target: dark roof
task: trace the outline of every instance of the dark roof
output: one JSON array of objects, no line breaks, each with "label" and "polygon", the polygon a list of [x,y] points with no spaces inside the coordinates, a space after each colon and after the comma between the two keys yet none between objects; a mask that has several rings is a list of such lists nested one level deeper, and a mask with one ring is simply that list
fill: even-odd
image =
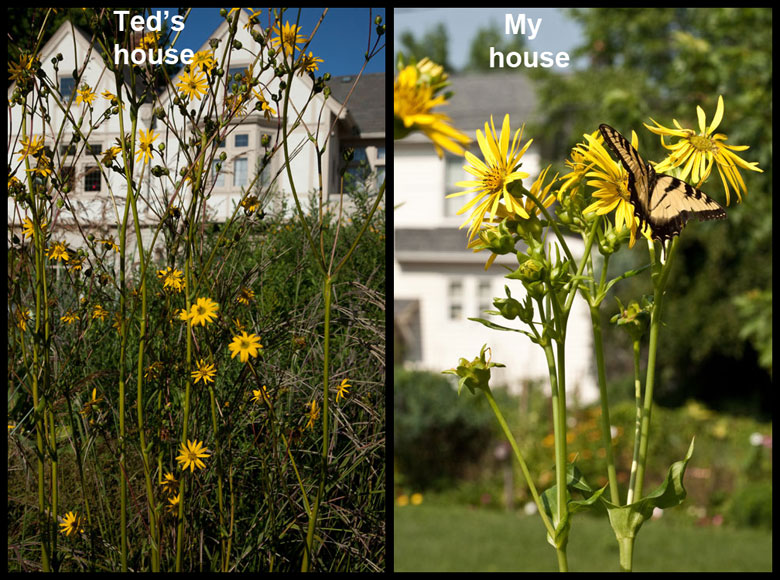
[{"label": "dark roof", "polygon": [[484,130],[484,122],[489,122],[491,113],[496,127],[499,132],[505,114],[509,113],[512,128],[517,128],[532,119],[536,105],[536,98],[531,79],[521,73],[515,72],[508,73],[494,72],[450,76],[449,80],[451,85],[445,89],[454,93],[448,104],[441,110],[453,119],[452,125],[469,134],[478,128]]},{"label": "dark roof", "polygon": [[[358,128],[361,133],[368,133],[385,132],[385,101],[386,97],[385,78],[385,73],[369,73],[362,75],[347,103],[347,107]],[[345,101],[357,75],[334,76],[328,83],[333,97],[341,103]]]}]

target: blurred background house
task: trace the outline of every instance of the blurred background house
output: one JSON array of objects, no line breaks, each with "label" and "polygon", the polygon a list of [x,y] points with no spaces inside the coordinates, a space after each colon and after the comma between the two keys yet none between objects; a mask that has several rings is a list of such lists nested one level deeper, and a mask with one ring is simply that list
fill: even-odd
[{"label": "blurred background house", "polygon": [[[515,271],[517,262],[513,254],[500,256],[486,272],[484,268],[489,253],[467,250],[467,228],[459,229],[468,215],[455,214],[470,199],[465,196],[447,199],[446,195],[463,190],[454,183],[474,178],[464,170],[465,158],[445,152],[444,159],[439,159],[430,141],[418,132],[394,143],[394,320],[395,364],[436,372],[456,366],[460,356],[470,360],[477,356],[483,344],[491,346],[493,360],[508,366],[493,369],[493,386],[504,384],[513,392],[520,392],[528,381],[549,380],[543,351],[523,335],[490,330],[468,317],[492,318],[483,311],[494,310],[492,298],[505,296],[504,286],[508,284],[513,297],[522,301],[525,291],[519,282],[505,279],[506,266]],[[533,86],[528,77],[517,72],[505,73],[492,72],[450,76],[453,96],[441,111],[451,117],[453,126],[473,139],[469,150],[482,159],[474,134],[492,119],[499,132],[505,114],[510,114],[512,133],[532,118],[536,102]],[[582,403],[590,403],[599,396],[592,363],[592,328],[587,307],[579,298],[575,301],[569,323],[569,335],[566,342],[567,392]],[[523,183],[529,187],[541,172],[536,138],[522,159],[522,170],[531,174]],[[580,238],[570,238],[569,243],[574,253],[583,251]],[[501,87],[493,91],[486,98],[486,87]],[[535,136],[524,133],[522,143]]]}]

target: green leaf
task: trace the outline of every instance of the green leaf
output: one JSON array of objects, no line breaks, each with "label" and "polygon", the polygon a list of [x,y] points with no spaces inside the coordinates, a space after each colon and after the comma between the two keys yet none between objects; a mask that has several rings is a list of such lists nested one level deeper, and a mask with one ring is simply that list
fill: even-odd
[{"label": "green leaf", "polygon": [[533,342],[537,342],[537,338],[532,334],[524,330],[506,327],[500,325],[490,321],[484,319],[478,318],[471,318],[470,316],[469,320],[475,321],[480,323],[487,327],[495,330],[510,331],[521,333],[529,337]]},{"label": "green leaf", "polygon": [[637,502],[624,506],[617,506],[602,497],[602,501],[608,510],[609,519],[618,541],[634,538],[643,523],[652,516],[653,510],[657,507],[663,509],[673,507],[682,503],[687,494],[683,484],[683,479],[687,464],[691,457],[694,449],[694,439],[691,443],[684,459],[672,464],[663,483],[655,490]]}]

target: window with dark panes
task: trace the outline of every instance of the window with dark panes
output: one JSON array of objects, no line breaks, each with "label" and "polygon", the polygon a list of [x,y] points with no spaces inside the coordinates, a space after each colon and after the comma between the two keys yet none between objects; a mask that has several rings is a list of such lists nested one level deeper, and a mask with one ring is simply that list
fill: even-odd
[{"label": "window with dark panes", "polygon": [[84,178],[84,190],[87,192],[99,192],[101,188],[101,173],[99,168],[94,166],[86,167]]},{"label": "window with dark panes", "polygon": [[235,136],[235,146],[238,147],[247,147],[249,139],[248,138],[248,134],[239,134]]}]

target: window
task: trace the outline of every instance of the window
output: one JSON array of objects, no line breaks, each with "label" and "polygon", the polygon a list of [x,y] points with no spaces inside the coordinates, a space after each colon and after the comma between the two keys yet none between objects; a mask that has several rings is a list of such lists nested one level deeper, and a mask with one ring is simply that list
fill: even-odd
[{"label": "window", "polygon": [[75,168],[72,166],[62,167],[61,174],[61,179],[63,183],[69,185],[72,192],[75,188],[76,184],[75,173]]},{"label": "window", "polygon": [[86,147],[86,153],[88,154],[97,155],[101,153],[102,153],[102,145],[100,144],[94,144],[88,143]]},{"label": "window", "polygon": [[62,156],[75,155],[76,151],[76,145],[74,144],[69,144],[67,145],[61,145],[60,148],[60,155]]},{"label": "window", "polygon": [[463,169],[463,159],[445,152],[445,197],[444,201],[445,205],[444,212],[444,216],[456,216],[457,212],[472,197],[468,196],[460,196],[453,198],[447,198],[446,196],[463,190],[463,188],[455,185],[458,182],[469,178]]},{"label": "window", "polygon": [[377,160],[384,160],[385,158],[385,147],[377,147],[377,151],[376,156],[377,156]]},{"label": "window", "polygon": [[491,285],[491,280],[480,280],[478,283],[477,293],[478,301],[478,309],[477,316],[482,316],[486,310],[492,310],[493,306],[493,299]]},{"label": "window", "polygon": [[235,147],[248,147],[249,138],[248,134],[240,134],[235,136]]},{"label": "window", "polygon": [[60,94],[61,98],[67,102],[71,97],[75,91],[76,87],[76,83],[75,79],[71,76],[67,77],[62,77],[59,79],[60,85]]},{"label": "window", "polygon": [[90,166],[85,169],[84,184],[84,190],[87,192],[99,192],[101,188],[101,173],[99,168],[94,166]]},{"label": "window", "polygon": [[212,178],[216,180],[214,183],[215,187],[225,187],[225,182],[224,174],[221,170],[218,174],[217,169],[217,165],[221,162],[217,161],[212,161]]},{"label": "window", "polygon": [[234,165],[234,187],[246,186],[248,181],[248,160],[245,158],[240,158],[235,160]]},{"label": "window", "polygon": [[454,280],[449,282],[448,294],[449,310],[449,318],[452,320],[462,319],[463,315],[463,283],[459,280]]}]

